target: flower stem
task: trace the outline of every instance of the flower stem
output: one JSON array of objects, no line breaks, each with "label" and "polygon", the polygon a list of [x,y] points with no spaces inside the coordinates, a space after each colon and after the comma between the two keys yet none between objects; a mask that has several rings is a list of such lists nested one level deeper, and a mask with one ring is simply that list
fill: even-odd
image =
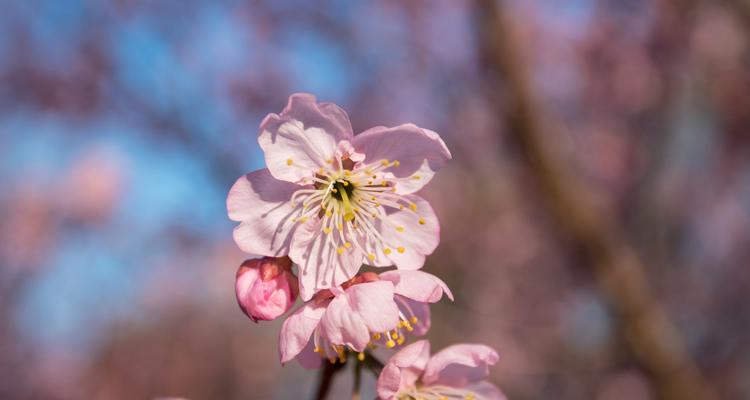
[{"label": "flower stem", "polygon": [[325,362],[325,366],[320,370],[320,376],[318,388],[315,399],[318,400],[325,400],[329,391],[335,375],[337,373],[343,368],[345,364],[339,363],[331,363]]},{"label": "flower stem", "polygon": [[377,379],[381,372],[385,365],[375,357],[373,356],[371,352],[367,351],[365,359],[361,363],[369,370],[374,374]]},{"label": "flower stem", "polygon": [[352,395],[352,400],[360,400],[361,398],[360,394],[361,380],[361,376],[362,362],[354,362],[354,381]]}]

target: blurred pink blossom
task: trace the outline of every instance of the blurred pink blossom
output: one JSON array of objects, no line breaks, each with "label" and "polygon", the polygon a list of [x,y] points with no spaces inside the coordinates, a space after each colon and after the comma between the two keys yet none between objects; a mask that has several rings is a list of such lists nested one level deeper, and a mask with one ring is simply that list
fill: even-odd
[{"label": "blurred pink blossom", "polygon": [[452,300],[452,294],[444,282],[430,274],[420,271],[393,270],[380,275],[370,272],[361,273],[343,285],[319,292],[308,302],[286,319],[280,334],[280,350],[281,362],[285,363],[296,357],[305,368],[318,368],[324,356],[334,363],[338,359],[343,362],[346,347],[360,353],[360,359],[365,356],[362,352],[368,347],[383,343],[389,349],[404,343],[406,332],[418,335],[424,335],[429,328],[429,310],[427,303],[437,302],[444,293]]},{"label": "blurred pink blossom", "polygon": [[458,344],[450,346],[430,357],[430,345],[428,341],[421,340],[403,348],[391,358],[382,371],[377,381],[377,390],[379,398],[385,400],[392,400],[404,398],[500,400],[505,398],[502,392],[492,384],[483,380],[489,375],[489,367],[498,361],[498,354],[488,346],[477,344]]},{"label": "blurred pink blossom", "polygon": [[420,269],[424,264],[425,256],[433,252],[439,241],[439,225],[431,206],[416,194],[450,158],[451,154],[437,133],[407,123],[393,128],[374,127],[354,137],[347,114],[333,103],[317,103],[314,96],[307,94],[293,94],[281,114],[270,114],[261,122],[259,140],[268,168],[250,173],[238,179],[230,191],[227,201],[229,218],[242,223],[234,229],[234,241],[245,252],[267,256],[288,255],[300,268],[300,283],[303,300],[309,300],[315,292],[342,284],[355,275],[363,262],[378,266],[394,265],[404,269]]},{"label": "blurred pink blossom", "polygon": [[238,303],[243,312],[255,322],[262,320],[271,321],[282,315],[294,305],[298,294],[298,285],[296,276],[291,272],[292,261],[287,257],[276,258],[270,257],[259,259],[246,260],[237,271],[235,288]]}]

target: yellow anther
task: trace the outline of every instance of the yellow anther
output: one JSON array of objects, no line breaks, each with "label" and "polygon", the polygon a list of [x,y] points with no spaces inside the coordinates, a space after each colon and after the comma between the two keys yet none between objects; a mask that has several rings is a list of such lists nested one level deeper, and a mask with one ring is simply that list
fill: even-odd
[{"label": "yellow anther", "polygon": [[387,166],[389,165],[389,161],[387,159],[383,159],[381,162],[382,167],[383,166]]},{"label": "yellow anther", "polygon": [[339,254],[343,254],[345,251],[344,247],[340,247],[337,249],[337,253]]},{"label": "yellow anther", "polygon": [[286,160],[286,164],[289,166],[293,165],[293,160],[290,158]]},{"label": "yellow anther", "polygon": [[348,186],[349,184],[349,182],[345,180],[343,182],[342,180],[342,184],[345,186]]},{"label": "yellow anther", "polygon": [[330,210],[326,210],[325,213],[325,214],[327,217],[331,217],[332,216],[332,212]]},{"label": "yellow anther", "polygon": [[465,400],[475,400],[475,398],[474,394],[470,393],[465,396]]},{"label": "yellow anther", "polygon": [[403,205],[399,205],[399,209],[402,210],[405,208]]},{"label": "yellow anther", "polygon": [[400,162],[398,160],[394,160],[392,163],[392,164],[394,167],[398,167],[400,166]]},{"label": "yellow anther", "polygon": [[368,257],[370,261],[374,261],[376,257],[376,255],[372,253],[370,253],[369,252]]},{"label": "yellow anther", "polygon": [[376,201],[376,197],[375,196],[371,196],[370,200],[372,201]]},{"label": "yellow anther", "polygon": [[322,168],[319,168],[318,173],[320,175],[325,175],[325,171],[324,168],[320,167]]},{"label": "yellow anther", "polygon": [[417,209],[417,205],[414,203],[410,203],[409,206],[412,211],[416,211]]},{"label": "yellow anther", "polygon": [[321,353],[323,351],[320,347],[316,346],[314,349],[314,352],[317,353]]},{"label": "yellow anther", "polygon": [[401,226],[397,226],[396,229],[396,231],[400,232],[404,232],[404,227]]},{"label": "yellow anther", "polygon": [[365,359],[365,354],[364,352],[360,352],[359,354],[358,352],[357,359],[360,361],[364,361]]},{"label": "yellow anther", "polygon": [[399,253],[403,253],[405,252],[405,248],[401,246],[397,248],[397,250]]},{"label": "yellow anther", "polygon": [[406,328],[408,332],[412,332],[414,329],[410,324],[405,326],[407,327]]},{"label": "yellow anther", "polygon": [[344,247],[348,249],[349,248],[353,245],[349,242],[345,242],[344,245]]},{"label": "yellow anther", "polygon": [[369,176],[373,174],[372,170],[368,168],[367,167],[364,171],[367,176]]},{"label": "yellow anther", "polygon": [[391,253],[391,249],[390,248],[386,248],[382,251],[385,252],[383,253],[387,255]]},{"label": "yellow anther", "polygon": [[372,337],[373,337],[374,340],[378,340],[381,339],[381,333],[374,333]]},{"label": "yellow anther", "polygon": [[339,223],[338,225],[337,223],[337,228],[339,231],[343,231],[343,224]]},{"label": "yellow anther", "polygon": [[297,221],[297,222],[302,223],[308,222],[306,221],[309,219],[305,216],[306,217],[299,218]]},{"label": "yellow anther", "polygon": [[373,181],[369,180],[368,183],[368,185],[372,185],[373,183]]},{"label": "yellow anther", "polygon": [[397,339],[399,337],[398,333],[394,331],[394,332],[391,333],[391,337],[394,339]]},{"label": "yellow anther", "polygon": [[417,175],[413,175],[412,178],[412,179],[417,180],[421,179],[421,176]]},{"label": "yellow anther", "polygon": [[327,163],[332,164],[334,163],[334,159],[332,158],[330,158],[326,160]]},{"label": "yellow anther", "polygon": [[396,343],[392,340],[390,340],[386,342],[386,346],[387,348],[391,348],[395,347]]},{"label": "yellow anther", "polygon": [[333,230],[329,227],[327,226],[323,228],[323,232],[326,234],[330,234],[332,231]]},{"label": "yellow anther", "polygon": [[402,345],[404,343],[405,339],[403,336],[400,336],[396,341],[398,345]]},{"label": "yellow anther", "polygon": [[410,321],[413,325],[414,324],[418,323],[418,318],[416,316],[412,316],[410,319]]},{"label": "yellow anther", "polygon": [[424,225],[426,222],[424,218],[420,217],[419,219],[419,223],[420,225]]}]

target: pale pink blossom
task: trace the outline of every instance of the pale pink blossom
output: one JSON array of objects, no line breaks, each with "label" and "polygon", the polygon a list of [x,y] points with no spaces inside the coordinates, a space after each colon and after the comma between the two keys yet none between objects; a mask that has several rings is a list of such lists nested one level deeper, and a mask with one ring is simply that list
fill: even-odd
[{"label": "pale pink blossom", "polygon": [[429,341],[421,340],[407,346],[392,356],[381,372],[376,385],[379,399],[386,400],[416,399],[433,400],[443,399],[482,400],[505,400],[505,396],[497,387],[485,380],[489,373],[489,367],[498,361],[498,354],[488,346],[477,344],[459,344],[447,347],[431,357]]},{"label": "pale pink blossom", "polygon": [[321,291],[287,318],[282,327],[280,335],[280,362],[285,363],[296,357],[304,367],[313,368],[320,366],[322,359],[326,358],[333,362],[337,360],[344,361],[347,349],[358,353],[361,358],[366,348],[381,345],[391,348],[403,344],[407,333],[422,335],[429,329],[429,311],[427,303],[437,302],[444,293],[452,300],[452,293],[441,280],[423,271],[395,270],[380,275],[370,272],[361,273],[343,285]]},{"label": "pale pink blossom", "polygon": [[333,103],[317,103],[314,95],[294,94],[281,114],[270,114],[262,121],[258,140],[264,152],[267,168],[250,173],[238,179],[230,191],[227,200],[229,219],[241,222],[234,230],[235,243],[245,252],[267,256],[288,256],[300,267],[301,295],[306,302],[317,291],[341,285],[356,274],[363,262],[377,267],[395,265],[400,269],[419,269],[424,265],[425,256],[433,252],[439,241],[438,221],[430,205],[416,194],[452,156],[436,132],[408,124],[390,128],[374,127],[354,136],[347,114]]},{"label": "pale pink blossom", "polygon": [[259,259],[246,260],[237,271],[235,289],[238,303],[243,312],[255,322],[262,320],[271,321],[282,315],[294,305],[298,294],[298,282],[291,270],[292,263],[288,257],[275,258],[270,256]]}]

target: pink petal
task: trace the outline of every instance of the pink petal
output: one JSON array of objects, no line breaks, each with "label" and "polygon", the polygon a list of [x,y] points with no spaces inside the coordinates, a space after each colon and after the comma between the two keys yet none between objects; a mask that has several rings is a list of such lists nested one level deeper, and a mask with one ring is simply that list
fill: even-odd
[{"label": "pink petal", "polygon": [[[322,228],[319,221],[310,221],[297,231],[291,245],[290,257],[299,267],[300,294],[303,300],[307,301],[318,291],[340,285],[354,276],[362,265],[363,255],[361,251],[357,246],[345,247],[339,236],[332,234],[330,238],[321,232]],[[336,250],[342,246],[346,250],[341,254]],[[325,240],[331,240],[328,244]]]},{"label": "pink petal", "polygon": [[381,373],[376,385],[380,399],[392,398],[398,392],[414,385],[424,369],[429,357],[430,347],[429,342],[425,340],[421,340],[404,347],[398,352],[392,356]]},{"label": "pink petal", "polygon": [[[267,165],[276,178],[296,183],[303,177],[312,176],[308,173],[317,170],[321,163],[333,156],[337,143],[343,140],[352,140],[352,129],[347,114],[333,103],[316,103],[316,98],[309,94],[298,93],[290,96],[288,103],[281,114],[269,114],[262,122],[260,126],[259,142],[265,154]],[[297,166],[292,167],[286,164],[289,159]]]},{"label": "pink petal", "polygon": [[320,354],[319,354],[314,351],[315,346],[314,342],[310,340],[301,352],[296,356],[297,360],[302,367],[308,369],[316,369],[322,366],[323,359]]},{"label": "pink petal", "polygon": [[297,356],[305,347],[308,343],[312,334],[319,323],[326,309],[325,307],[312,302],[303,305],[285,320],[282,326],[279,337],[279,347],[281,363],[285,363]]},{"label": "pink petal", "polygon": [[457,344],[446,348],[434,355],[428,362],[422,378],[423,382],[428,385],[439,384],[458,387],[462,387],[481,380],[487,377],[489,373],[489,365],[494,365],[498,360],[498,354],[488,346],[475,344]]},{"label": "pink petal", "polygon": [[380,279],[393,282],[395,293],[419,302],[426,302],[433,303],[439,301],[444,292],[453,301],[453,296],[450,290],[443,281],[431,274],[417,270],[392,270],[380,274]]},{"label": "pink petal", "polygon": [[248,253],[266,256],[282,256],[287,254],[291,239],[295,226],[291,221],[294,208],[290,202],[292,193],[297,190],[299,186],[274,179],[266,168],[248,174],[239,178],[231,188],[227,198],[227,206],[229,218],[235,221],[243,221],[234,231],[234,239],[240,249]]},{"label": "pink petal", "polygon": [[352,140],[353,136],[352,128],[346,112],[336,105],[329,102],[316,102],[316,96],[305,93],[295,93],[290,96],[287,105],[279,115],[275,114],[270,114],[265,118],[261,124],[261,130],[266,129],[272,129],[284,122],[290,120],[297,120],[301,121],[305,124],[305,128],[316,127],[324,130],[334,137],[336,142],[343,140]]},{"label": "pink petal", "polygon": [[412,324],[413,330],[410,334],[417,336],[423,336],[428,332],[431,326],[430,312],[428,303],[418,302],[396,294],[396,298],[399,299],[400,308],[404,314],[410,318],[413,316],[417,318],[417,324]]},{"label": "pink petal", "polygon": [[376,384],[376,388],[379,400],[396,400],[396,395],[401,389],[401,376],[399,368],[389,362],[385,366],[378,377]]},{"label": "pink petal", "polygon": [[392,363],[402,369],[410,368],[422,372],[426,367],[430,357],[430,343],[426,340],[420,340],[404,347],[392,356],[388,362]]},{"label": "pink petal", "polygon": [[365,154],[367,163],[376,162],[383,159],[399,161],[399,166],[389,169],[393,175],[399,178],[418,176],[418,179],[410,179],[396,184],[396,193],[405,194],[416,192],[429,182],[436,171],[440,169],[451,158],[451,154],[438,134],[429,130],[420,128],[412,124],[405,124],[393,128],[379,127],[372,128],[354,137],[353,144],[357,151]]},{"label": "pink petal", "polygon": [[328,306],[324,315],[321,321],[322,334],[333,344],[344,345],[351,347],[354,351],[363,351],[370,340],[370,335],[366,325],[360,315],[354,311],[348,301],[347,296],[342,295],[333,299]]},{"label": "pink petal", "polygon": [[478,381],[480,382],[472,383],[465,388],[470,391],[476,395],[481,396],[482,399],[491,400],[507,400],[506,396],[494,385],[486,381]]},{"label": "pink petal", "polygon": [[439,243],[440,229],[437,217],[428,202],[416,195],[409,195],[404,198],[416,206],[416,212],[409,209],[396,211],[388,216],[390,224],[380,224],[380,232],[387,241],[399,247],[403,247],[404,252],[400,252],[395,249],[387,256],[399,269],[418,269],[422,267],[426,256],[432,253]]},{"label": "pink petal", "polygon": [[398,309],[394,300],[394,288],[392,283],[385,281],[375,281],[361,284],[355,284],[346,290],[346,295],[353,310],[359,314],[370,332],[385,332],[396,328],[399,321]]},{"label": "pink petal", "polygon": [[258,138],[259,143],[264,152],[266,164],[273,176],[280,180],[296,183],[300,182],[305,178],[313,177],[319,168],[327,166],[327,160],[334,158],[337,143],[333,137],[322,129],[313,127],[305,128],[302,121],[293,120],[282,123],[276,130],[263,129]]}]

